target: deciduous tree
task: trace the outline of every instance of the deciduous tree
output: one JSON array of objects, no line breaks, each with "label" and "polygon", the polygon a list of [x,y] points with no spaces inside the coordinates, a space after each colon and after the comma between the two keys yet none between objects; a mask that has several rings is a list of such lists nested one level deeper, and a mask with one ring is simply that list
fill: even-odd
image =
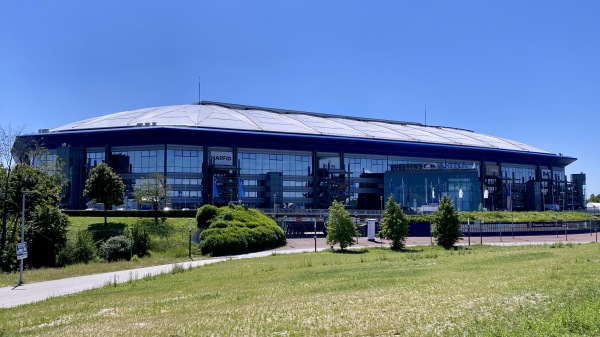
[{"label": "deciduous tree", "polygon": [[104,205],[104,223],[107,224],[107,219],[106,210],[114,205],[124,204],[124,191],[125,187],[121,178],[105,163],[101,163],[91,170],[88,178],[85,183],[84,196],[91,198],[92,202],[96,203],[100,203]]},{"label": "deciduous tree", "polygon": [[159,173],[151,173],[145,178],[141,178],[134,189],[134,198],[138,204],[143,204],[143,203],[152,205],[154,211],[159,210],[161,206],[167,202],[169,194],[169,186],[165,182],[165,178],[163,174]]},{"label": "deciduous tree", "polygon": [[138,183],[134,189],[134,198],[138,204],[151,204],[155,215],[155,223],[158,224],[158,215],[157,211],[160,209],[161,205],[165,205],[168,201],[169,196],[170,186],[166,184],[164,175],[160,173],[152,173],[146,178],[142,178]]},{"label": "deciduous tree", "polygon": [[7,198],[4,205],[7,216],[6,237],[0,263],[2,269],[7,270],[15,269],[16,261],[14,257],[14,244],[20,241],[21,216],[23,207],[23,197],[25,193],[25,240],[28,244],[28,253],[27,264],[34,267],[51,266],[56,265],[56,257],[61,248],[66,244],[66,234],[69,223],[67,217],[58,210],[59,196],[61,186],[56,179],[40,168],[30,166],[24,163],[18,163],[13,169],[8,181]]}]

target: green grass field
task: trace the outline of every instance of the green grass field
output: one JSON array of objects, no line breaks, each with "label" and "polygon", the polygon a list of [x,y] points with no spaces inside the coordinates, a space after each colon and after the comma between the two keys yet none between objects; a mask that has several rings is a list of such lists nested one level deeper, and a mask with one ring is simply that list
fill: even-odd
[{"label": "green grass field", "polygon": [[[153,231],[151,255],[135,261],[123,261],[107,263],[94,263],[69,265],[63,268],[25,269],[25,280],[30,283],[93,274],[158,265],[188,261],[188,245],[189,219],[181,218],[168,218]],[[79,230],[106,230],[105,236],[118,235],[127,232],[127,228],[136,222],[139,218],[108,218],[109,223],[105,227],[103,217],[70,217],[71,225],[67,234],[67,238],[72,238]],[[9,273],[0,272],[0,287],[15,285],[19,279],[19,271]],[[194,259],[202,258],[199,254],[199,248],[194,245]]]},{"label": "green grass field", "polygon": [[0,309],[0,336],[83,336],[98,335],[167,336],[423,336],[596,336],[600,335],[600,244],[556,244],[541,246],[504,247],[474,246],[448,251],[432,246],[412,248],[402,253],[376,248],[362,251],[309,253],[230,261],[143,279],[9,309]]}]

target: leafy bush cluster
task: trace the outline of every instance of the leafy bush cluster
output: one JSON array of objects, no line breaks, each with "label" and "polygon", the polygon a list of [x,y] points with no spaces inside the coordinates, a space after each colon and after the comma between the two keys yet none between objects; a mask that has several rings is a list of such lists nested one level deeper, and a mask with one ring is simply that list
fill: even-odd
[{"label": "leafy bush cluster", "polygon": [[[201,235],[201,248],[202,254],[209,254],[213,256],[232,255],[258,251],[277,247],[285,244],[285,236],[283,230],[276,224],[274,220],[266,216],[258,210],[252,209],[248,209],[242,206],[230,204],[229,206],[218,208],[215,216],[211,219],[209,228],[203,231]],[[202,208],[198,213],[202,213]]]},{"label": "leafy bush cluster", "polygon": [[[127,230],[127,225],[123,223],[109,223],[105,226],[102,224],[96,224],[90,225],[88,230],[79,231],[74,238],[69,239],[66,245],[60,252],[58,256],[58,263],[62,266],[79,263],[86,263],[101,258],[107,261],[128,260],[134,255],[138,258],[149,255],[151,241],[149,227],[154,222],[151,220],[139,219]],[[128,236],[123,236],[124,232]]]},{"label": "leafy bush cluster", "polygon": [[91,233],[86,230],[78,231],[74,240],[69,240],[64,248],[60,252],[58,256],[58,263],[63,266],[66,265],[80,263],[87,263],[96,259],[98,255],[98,249],[95,244]]},{"label": "leafy bush cluster", "polygon": [[[33,167],[24,162],[16,165],[5,166],[0,162],[0,227],[0,270],[7,271],[15,270],[18,265],[15,254],[16,243],[21,241],[21,226],[24,219],[25,241],[28,245],[28,257],[24,262],[30,267],[52,267],[58,264],[57,254],[66,246],[67,240],[66,235],[70,220],[58,209],[62,181],[61,168],[42,165],[44,167]],[[2,149],[10,149],[13,145],[8,143],[8,139],[0,139],[1,144],[8,146]],[[6,155],[10,155],[10,152],[2,152]],[[25,210],[24,217],[22,211],[24,206]]]},{"label": "leafy bush cluster", "polygon": [[134,256],[135,255],[138,257],[143,257],[149,255],[149,251],[151,242],[149,230],[148,225],[142,220],[138,220],[131,228],[131,236],[133,243],[132,251]]}]

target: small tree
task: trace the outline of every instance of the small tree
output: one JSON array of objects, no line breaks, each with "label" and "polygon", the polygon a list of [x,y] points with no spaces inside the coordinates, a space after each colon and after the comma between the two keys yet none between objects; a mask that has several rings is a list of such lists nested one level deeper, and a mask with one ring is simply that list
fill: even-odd
[{"label": "small tree", "polygon": [[351,219],[350,215],[342,203],[335,201],[329,208],[329,219],[326,224],[327,232],[326,243],[332,245],[339,244],[341,249],[343,250],[347,247],[357,243],[354,239],[355,236],[359,235]]},{"label": "small tree", "polygon": [[161,205],[166,203],[168,201],[169,191],[169,186],[166,184],[164,175],[160,173],[152,173],[146,178],[142,178],[134,189],[134,198],[138,204],[146,203],[147,204],[151,204],[155,215],[155,223],[158,224],[158,215],[157,211],[160,209]]},{"label": "small tree", "polygon": [[435,238],[438,245],[448,249],[452,248],[456,242],[460,240],[462,236],[460,229],[460,222],[458,214],[455,210],[449,197],[445,195],[440,202],[438,209],[433,215],[433,235]]},{"label": "small tree", "polygon": [[381,225],[381,230],[377,235],[379,238],[391,240],[391,248],[394,250],[400,250],[404,248],[406,238],[408,235],[408,226],[409,220],[402,210],[400,204],[394,202],[393,195],[390,195],[387,202],[383,221]]},{"label": "small tree", "polygon": [[104,223],[107,224],[107,219],[106,210],[114,205],[124,204],[124,193],[125,187],[121,178],[105,163],[101,163],[91,170],[88,178],[85,183],[84,196],[91,198],[92,202],[104,204]]}]

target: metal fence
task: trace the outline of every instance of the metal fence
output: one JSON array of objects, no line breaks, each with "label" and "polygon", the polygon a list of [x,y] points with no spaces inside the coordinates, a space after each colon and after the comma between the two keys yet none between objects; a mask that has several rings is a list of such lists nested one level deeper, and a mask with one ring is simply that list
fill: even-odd
[{"label": "metal fence", "polygon": [[571,233],[593,233],[599,230],[599,225],[598,221],[593,221],[567,221],[545,222],[508,223],[504,222],[492,223],[461,223],[461,231],[465,234],[470,233],[476,235],[492,236],[505,234],[516,235],[545,235]]},{"label": "metal fence", "polygon": [[[471,236],[505,236],[544,235],[562,235],[588,233],[592,234],[600,231],[600,221],[565,221],[561,222],[538,222],[516,223],[496,222],[498,223],[461,223],[460,229],[464,237]],[[320,237],[325,236],[327,232],[323,221],[317,221],[317,227],[315,231],[314,222],[304,222],[286,221],[288,222],[279,222],[288,238],[302,238],[313,237],[315,234]],[[431,223],[409,223],[409,236],[420,237],[426,237],[431,236]],[[357,230],[363,238],[367,236],[367,228],[366,223],[357,223]],[[376,232],[380,231],[380,226],[378,222],[375,227]]]}]

